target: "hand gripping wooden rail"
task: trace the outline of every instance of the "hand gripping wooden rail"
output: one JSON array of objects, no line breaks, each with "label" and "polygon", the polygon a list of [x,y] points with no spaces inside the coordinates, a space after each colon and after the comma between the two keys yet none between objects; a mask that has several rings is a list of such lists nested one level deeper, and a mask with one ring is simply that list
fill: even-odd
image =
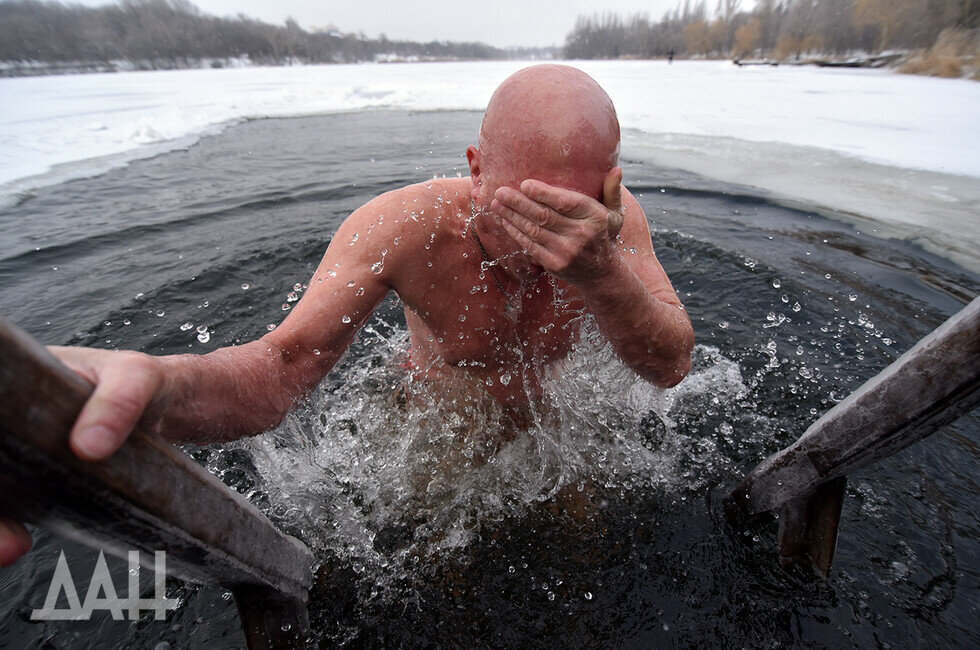
[{"label": "hand gripping wooden rail", "polygon": [[754,517],[770,512],[779,512],[779,552],[783,564],[807,563],[826,576],[833,559],[847,474],[892,455],[974,409],[980,402],[980,297],[976,299],[816,421],[795,443],[766,459],[750,472],[727,502],[738,517]]},{"label": "hand gripping wooden rail", "polygon": [[0,516],[27,521],[94,547],[121,554],[138,549],[152,557],[154,551],[166,550],[168,574],[196,583],[222,585],[235,595],[249,648],[288,648],[302,646],[308,629],[306,602],[311,582],[312,555],[301,542],[278,531],[255,507],[168,441],[138,427],[115,454],[103,462],[85,462],[73,454],[68,443],[70,429],[93,388],[89,382],[70,370],[27,334],[0,318]]}]

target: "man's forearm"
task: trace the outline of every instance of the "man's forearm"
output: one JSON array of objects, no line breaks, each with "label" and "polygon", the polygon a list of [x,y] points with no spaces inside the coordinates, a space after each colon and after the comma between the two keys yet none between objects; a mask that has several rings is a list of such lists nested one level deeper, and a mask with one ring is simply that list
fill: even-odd
[{"label": "man's forearm", "polygon": [[297,400],[305,395],[329,369],[324,363],[331,365],[335,359],[319,359],[314,363],[307,359],[292,358],[265,338],[244,345],[220,349],[206,355],[178,355],[159,358],[164,367],[165,380],[158,429],[161,434],[173,441],[204,443],[235,439],[260,433],[278,424]]},{"label": "man's forearm", "polygon": [[577,284],[577,288],[598,322],[600,329],[610,342],[622,360],[641,377],[657,385],[667,387],[675,385],[685,377],[690,368],[690,355],[695,341],[688,316],[681,306],[665,302],[652,295],[631,267],[617,254],[607,274],[600,278]]}]

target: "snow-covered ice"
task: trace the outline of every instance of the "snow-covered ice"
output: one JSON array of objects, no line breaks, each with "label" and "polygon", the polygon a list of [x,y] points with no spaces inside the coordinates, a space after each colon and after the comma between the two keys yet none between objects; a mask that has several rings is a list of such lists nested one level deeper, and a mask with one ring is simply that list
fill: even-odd
[{"label": "snow-covered ice", "polygon": [[[727,62],[614,61],[572,63],[595,77],[614,99],[624,130],[624,156],[686,169],[728,181],[751,185],[869,224],[883,235],[909,237],[976,270],[980,241],[980,83],[910,76],[884,71],[778,67],[738,68]],[[483,110],[494,88],[508,75],[529,62],[490,62],[346,65],[141,72],[0,79],[0,193],[8,198],[37,186],[101,172],[114,165],[192,142],[194,138],[244,119],[318,114],[384,107],[413,110]]]}]

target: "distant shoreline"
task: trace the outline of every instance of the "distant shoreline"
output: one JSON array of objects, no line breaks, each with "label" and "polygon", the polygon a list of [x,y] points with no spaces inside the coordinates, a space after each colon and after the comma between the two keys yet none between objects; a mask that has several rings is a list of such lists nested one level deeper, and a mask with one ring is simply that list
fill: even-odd
[{"label": "distant shoreline", "polygon": [[[109,74],[123,72],[138,72],[278,67],[308,67],[361,64],[418,63],[459,63],[483,61],[502,61],[519,60],[510,58],[424,57],[404,57],[391,55],[351,62],[278,61],[251,61],[247,57],[233,58],[207,58],[172,61],[167,60],[155,61],[148,60],[80,61],[69,62],[5,61],[0,62],[0,78],[34,77],[79,74]],[[530,60],[550,61],[555,60],[550,57]]]},{"label": "distant shoreline", "polygon": [[[247,57],[209,57],[176,59],[46,62],[36,61],[0,61],[0,78],[9,78],[181,70],[232,69],[242,68],[323,66],[361,64],[495,62],[517,61],[564,62],[574,59],[565,59],[543,48],[539,56],[475,58],[471,57],[378,55],[374,58],[355,61],[305,61],[297,59],[281,61],[253,61]],[[706,61],[729,62],[739,67],[762,66],[811,66],[815,67],[888,69],[897,73],[980,81],[980,69],[974,71],[967,60],[951,63],[949,58],[938,59],[926,51],[902,51],[877,54],[857,53],[839,56],[812,56],[804,58],[777,59],[773,58],[679,57],[673,61]],[[663,61],[665,57],[621,57],[617,59],[587,59],[591,61]]]}]

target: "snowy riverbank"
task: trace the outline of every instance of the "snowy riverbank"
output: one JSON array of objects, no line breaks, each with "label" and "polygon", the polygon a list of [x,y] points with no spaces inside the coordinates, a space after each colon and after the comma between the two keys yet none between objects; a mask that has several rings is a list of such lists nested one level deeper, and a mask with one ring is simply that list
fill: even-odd
[{"label": "snowy riverbank", "polygon": [[[980,232],[980,122],[974,118],[980,102],[980,83],[910,76],[877,70],[836,70],[805,68],[739,68],[727,62],[614,61],[573,63],[594,76],[615,100],[624,129],[624,157],[683,168],[723,180],[755,186],[871,226],[884,235],[911,238],[976,270]],[[343,112],[383,107],[410,110],[482,110],[498,82],[527,63],[501,61],[383,65],[376,64],[168,71],[0,79],[0,195],[9,200],[36,187],[96,173],[136,158],[191,144],[197,137],[245,119]]]}]

